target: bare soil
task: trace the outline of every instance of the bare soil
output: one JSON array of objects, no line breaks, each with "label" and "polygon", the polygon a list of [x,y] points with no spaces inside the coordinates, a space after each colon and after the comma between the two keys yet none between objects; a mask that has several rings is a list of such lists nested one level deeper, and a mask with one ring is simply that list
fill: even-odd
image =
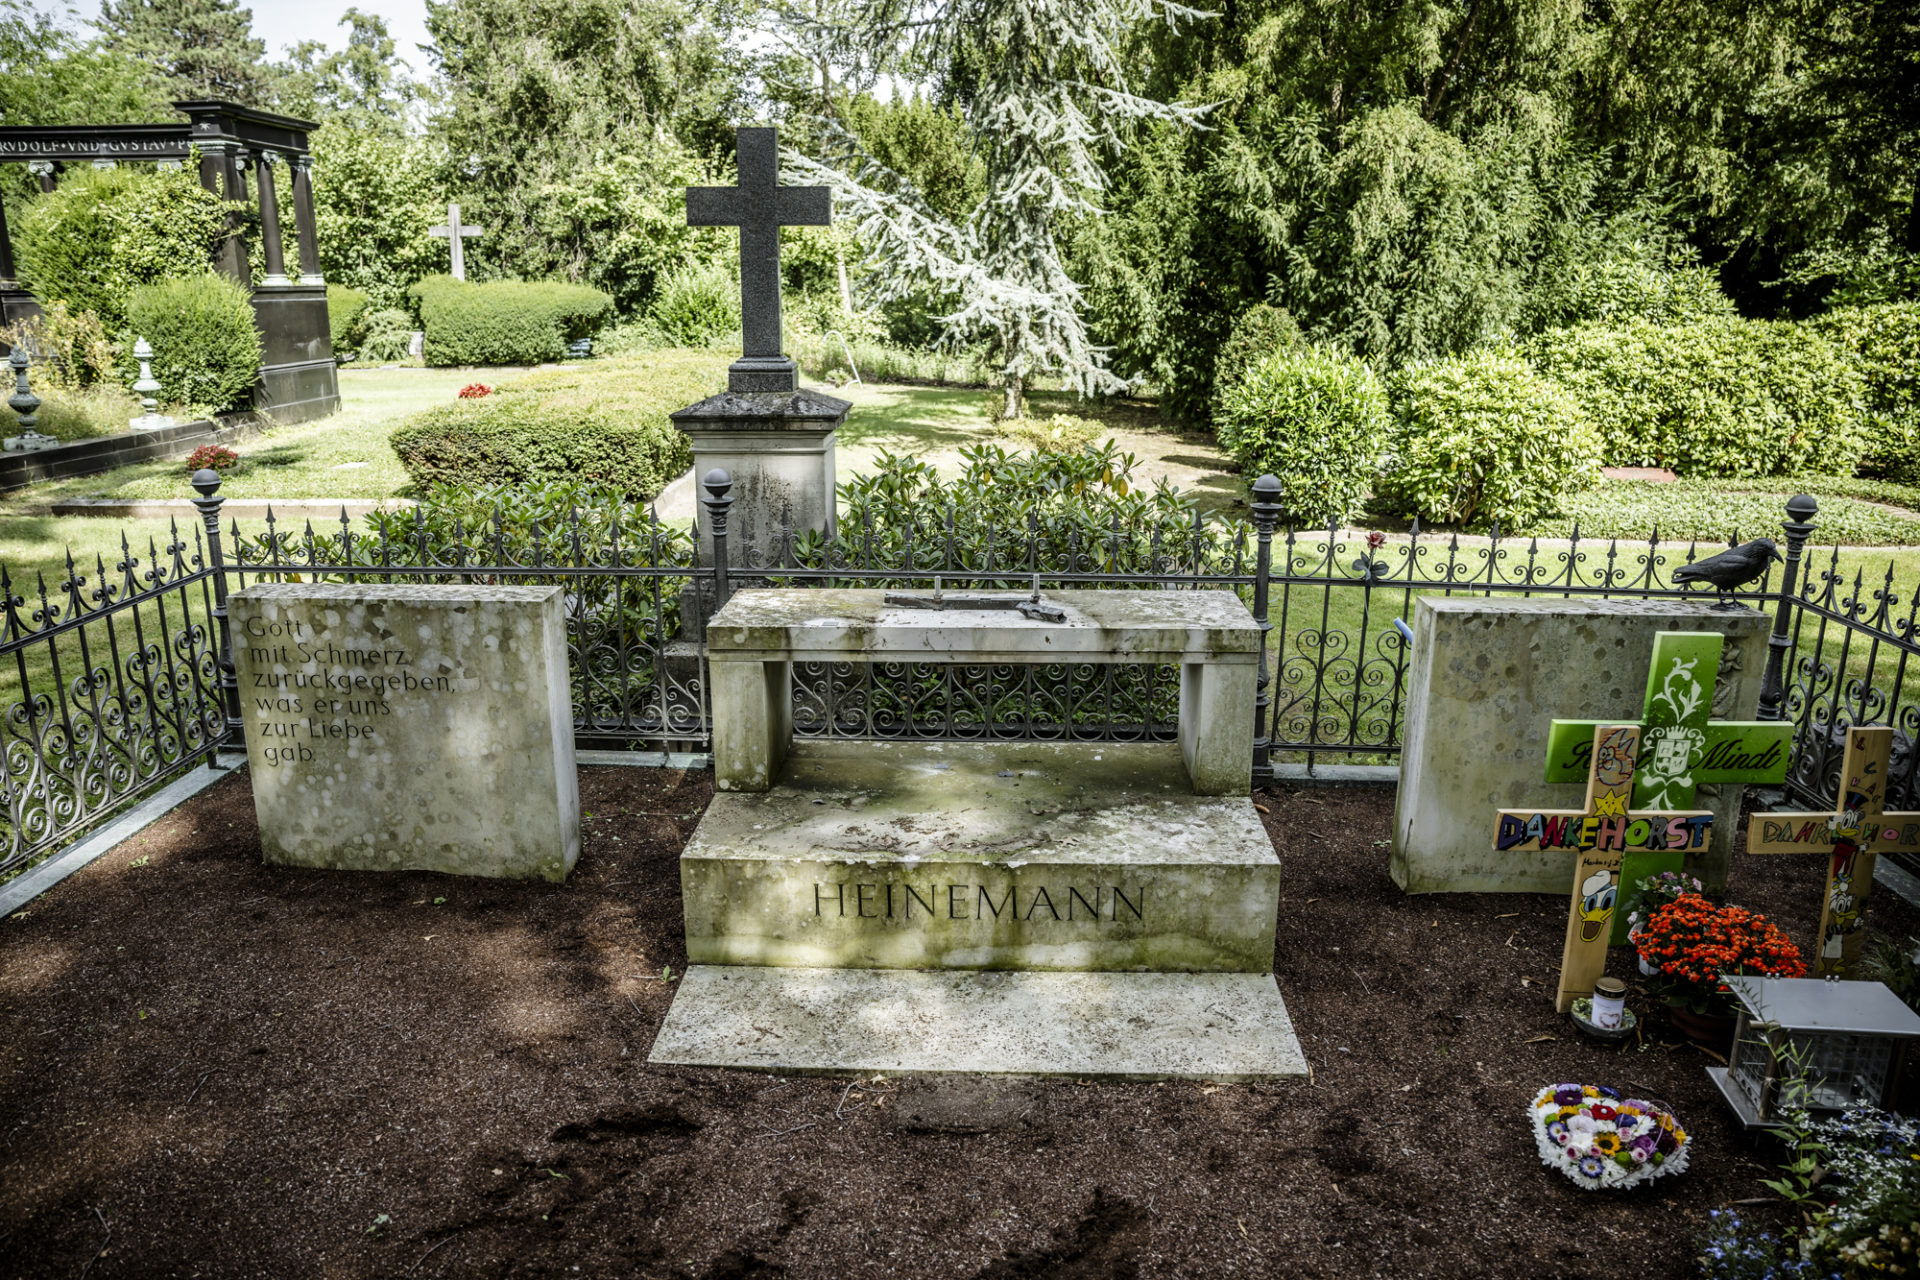
[{"label": "bare soil", "polygon": [[[932,1077],[863,1082],[646,1066],[645,1059],[684,963],[676,857],[711,793],[706,775],[642,769],[583,769],[586,852],[567,886],[522,885],[430,875],[297,872],[263,868],[245,776],[225,781],[0,925],[0,1274],[15,1277],[856,1277],[1685,1276],[1709,1209],[1761,1196],[1774,1144],[1740,1132],[1705,1076],[1709,1059],[1651,1016],[1645,1041],[1622,1049],[1583,1042],[1551,1008],[1565,905],[1541,895],[1405,897],[1386,876],[1391,788],[1280,789],[1260,801],[1285,866],[1277,976],[1315,1069],[1312,1081],[1279,1085],[1115,1084]],[[1564,1080],[1614,1084],[1670,1101],[1697,1139],[1691,1171],[1624,1197],[1584,1193],[1539,1164],[1523,1112],[1538,1086]],[[1734,896],[1779,918],[1804,942],[1816,923],[1819,859],[1737,858]],[[1915,911],[1883,889],[1870,910],[1883,930],[1920,930]]]}]

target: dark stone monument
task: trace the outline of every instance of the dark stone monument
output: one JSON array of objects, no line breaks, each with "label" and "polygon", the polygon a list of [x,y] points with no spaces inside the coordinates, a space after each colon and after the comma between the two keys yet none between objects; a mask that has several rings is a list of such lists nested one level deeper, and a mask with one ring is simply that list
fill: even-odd
[{"label": "dark stone monument", "polygon": [[[797,365],[782,352],[779,247],[780,226],[829,224],[831,215],[828,189],[779,187],[776,131],[770,127],[737,129],[738,187],[687,189],[689,225],[739,226],[741,237],[743,355],[729,367],[729,390],[670,415],[693,442],[695,475],[722,468],[732,477],[734,502],[730,519],[729,563],[751,569],[775,564],[782,557],[782,530],[832,532],[834,523],[835,433],[851,407],[845,400],[799,387]],[[702,528],[702,562],[711,562],[711,539]]]},{"label": "dark stone monument", "polygon": [[[104,168],[120,162],[156,162],[177,167],[197,153],[200,182],[210,191],[228,200],[248,200],[248,167],[253,169],[266,272],[251,298],[263,342],[262,364],[254,404],[281,422],[305,421],[334,412],[339,400],[313,206],[308,135],[317,124],[216,100],[175,102],[186,123],[101,126],[0,126],[0,162],[26,162],[39,179],[43,191],[53,191],[61,166],[84,161]],[[9,237],[0,211],[0,322],[8,323],[38,313],[38,303],[16,282]],[[244,287],[251,285],[247,249],[239,214],[228,214],[229,234],[215,255],[214,268]],[[274,166],[281,159],[289,165],[299,258],[297,279],[288,273],[282,246],[281,213]]]}]

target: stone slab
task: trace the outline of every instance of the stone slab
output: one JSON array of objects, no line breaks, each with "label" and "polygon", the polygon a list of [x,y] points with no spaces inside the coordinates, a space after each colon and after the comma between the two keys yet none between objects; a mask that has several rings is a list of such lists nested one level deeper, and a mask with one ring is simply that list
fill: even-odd
[{"label": "stone slab", "polygon": [[970,1073],[1134,1080],[1195,1079],[1226,1081],[1305,1079],[1307,1064],[1280,992],[1270,974],[1234,974],[969,972],[696,966],[687,970],[650,1054],[650,1064],[730,1067],[785,1073]]},{"label": "stone slab", "polygon": [[[1654,638],[1659,631],[1718,631],[1726,637],[1712,711],[1715,720],[1755,719],[1767,652],[1768,618],[1749,609],[1718,611],[1708,604],[1666,600],[1425,598],[1415,601],[1406,719],[1390,872],[1408,892],[1569,892],[1577,854],[1569,851],[1494,852],[1494,814],[1498,809],[1577,810],[1584,804],[1583,783],[1544,783],[1550,721],[1560,719],[1640,721]],[[1689,855],[1688,870],[1713,886],[1725,885],[1742,787],[1700,786],[1695,807],[1714,812],[1714,835],[1705,853]]]},{"label": "stone slab", "polygon": [[564,880],[580,853],[580,825],[562,589],[557,586],[422,586],[261,584],[236,592],[229,605],[248,757],[265,860],[276,864],[352,870],[426,870],[491,877]]},{"label": "stone slab", "polygon": [[[934,662],[1029,663],[1058,661],[1254,663],[1262,631],[1236,593],[1228,590],[1154,591],[1043,590],[1044,598],[1066,610],[1065,622],[1051,623],[1028,618],[1010,609],[920,609],[886,604],[884,590],[789,588],[740,592],[710,619],[706,630],[711,661],[781,659],[834,662],[855,655]],[[985,593],[1024,599],[1024,592]]]},{"label": "stone slab", "polygon": [[1281,864],[1248,798],[1193,795],[1175,744],[915,743],[801,740],[770,791],[717,793],[681,856],[681,877],[689,957],[694,964],[1061,970],[1270,971],[1274,954]]}]

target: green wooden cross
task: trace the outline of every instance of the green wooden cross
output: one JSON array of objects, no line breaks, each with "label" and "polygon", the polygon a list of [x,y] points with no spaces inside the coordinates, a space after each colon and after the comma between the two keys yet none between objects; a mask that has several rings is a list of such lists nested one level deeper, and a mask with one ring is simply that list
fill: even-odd
[{"label": "green wooden cross", "polygon": [[[1715,686],[1724,639],[1719,633],[1662,631],[1656,635],[1643,706],[1641,744],[1631,803],[1635,810],[1690,810],[1695,807],[1697,786],[1705,784],[1781,782],[1786,777],[1792,733],[1790,722],[1743,722],[1710,720]],[[1613,720],[1554,720],[1550,727],[1545,781],[1582,783],[1587,779],[1596,728],[1603,724],[1632,723]],[[1649,876],[1682,869],[1685,850],[1639,850],[1629,851],[1622,868],[1618,890],[1620,901],[1627,902]],[[1624,909],[1613,917],[1611,944],[1625,945],[1630,924]]]}]

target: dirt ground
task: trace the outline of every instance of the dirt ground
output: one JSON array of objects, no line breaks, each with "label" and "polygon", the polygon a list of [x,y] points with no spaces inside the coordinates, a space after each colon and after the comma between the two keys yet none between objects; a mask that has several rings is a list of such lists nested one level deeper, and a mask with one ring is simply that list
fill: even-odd
[{"label": "dirt ground", "polygon": [[[1739,1131],[1703,1073],[1709,1059],[1651,1018],[1648,1042],[1623,1050],[1579,1041],[1551,1005],[1565,906],[1548,896],[1404,897],[1386,875],[1391,788],[1284,789],[1260,800],[1284,864],[1277,976],[1314,1068],[1312,1082],[1266,1085],[803,1079],[644,1065],[684,961],[675,858],[710,794],[706,775],[643,769],[583,769],[586,851],[568,886],[529,886],[428,875],[295,872],[263,868],[245,776],[227,780],[0,925],[0,1273],[10,1277],[822,1277],[1234,1277],[1686,1275],[1708,1209],[1760,1196],[1772,1144]],[[1538,1086],[1566,1080],[1613,1084],[1671,1102],[1697,1140],[1690,1172],[1623,1197],[1584,1193],[1539,1164],[1523,1113]],[[1734,896],[1781,919],[1803,942],[1816,923],[1818,859],[1738,858]],[[1881,929],[1920,930],[1917,914],[1883,889],[1870,910]]]}]

